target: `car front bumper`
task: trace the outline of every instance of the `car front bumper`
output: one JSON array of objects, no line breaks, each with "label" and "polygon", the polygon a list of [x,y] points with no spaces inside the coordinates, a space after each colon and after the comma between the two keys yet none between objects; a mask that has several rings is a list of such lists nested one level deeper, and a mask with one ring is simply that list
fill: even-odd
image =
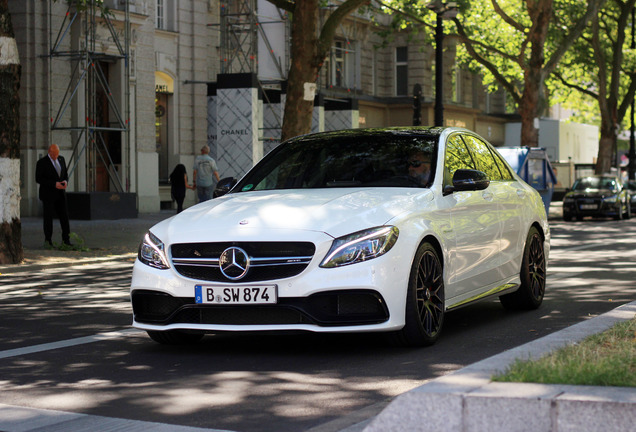
[{"label": "car front bumper", "polygon": [[620,201],[606,201],[598,199],[592,200],[587,199],[585,200],[563,201],[563,213],[564,217],[583,217],[590,216],[594,217],[615,216],[621,211],[621,205]]},{"label": "car front bumper", "polygon": [[[302,330],[318,332],[356,332],[397,330],[403,327],[406,292],[411,259],[400,259],[399,247],[389,253],[372,260],[338,268],[322,268],[318,265],[320,260],[316,259],[299,275],[285,279],[247,283],[230,283],[203,281],[184,277],[173,269],[161,270],[153,268],[137,260],[134,266],[131,287],[134,327],[150,331],[165,330],[192,330],[204,332]],[[275,285],[277,292],[277,304],[203,304],[195,302],[195,284],[221,290],[225,288],[265,285]]]}]

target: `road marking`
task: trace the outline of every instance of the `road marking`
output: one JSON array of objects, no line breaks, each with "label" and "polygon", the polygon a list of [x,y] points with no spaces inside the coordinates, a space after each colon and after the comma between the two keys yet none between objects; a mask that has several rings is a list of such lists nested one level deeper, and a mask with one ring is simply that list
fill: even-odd
[{"label": "road marking", "polygon": [[0,359],[2,359],[52,350],[107,340],[111,340],[130,335],[143,333],[143,331],[132,328],[123,330],[110,332],[100,333],[93,335],[55,342],[42,344],[26,347],[0,351]]},{"label": "road marking", "polygon": [[159,423],[91,415],[68,412],[0,404],[0,430],[8,432],[51,431],[125,431],[148,432],[231,432],[226,430],[202,428]]}]

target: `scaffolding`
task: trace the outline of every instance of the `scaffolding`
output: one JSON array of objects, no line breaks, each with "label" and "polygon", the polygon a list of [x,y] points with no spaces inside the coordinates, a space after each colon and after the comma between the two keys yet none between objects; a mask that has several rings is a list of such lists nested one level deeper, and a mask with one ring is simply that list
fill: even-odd
[{"label": "scaffolding", "polygon": [[[130,133],[129,122],[130,116],[129,99],[130,67],[129,62],[130,42],[130,27],[129,0],[68,0],[64,17],[59,27],[53,25],[55,0],[49,0],[49,72],[49,105],[51,112],[51,131],[69,131],[72,144],[72,154],[68,162],[70,178],[77,169],[78,188],[85,187],[86,192],[104,191],[130,192]],[[52,76],[56,62],[66,63],[70,72],[63,99],[56,101],[52,87]],[[114,96],[109,78],[109,69],[112,64],[120,65],[123,70],[119,99]],[[115,12],[120,19],[114,22]],[[82,182],[79,175],[85,175]]]},{"label": "scaffolding", "polygon": [[283,61],[275,56],[274,51],[263,25],[278,23],[285,23],[286,32],[285,39],[289,38],[286,13],[277,8],[277,16],[266,16],[258,14],[258,0],[230,0],[221,5],[220,13],[221,39],[221,73],[253,73],[258,74],[258,60],[259,56],[258,47],[259,36],[267,48],[268,54],[275,65],[280,79],[285,79],[287,72],[283,67],[283,63],[288,65],[289,49],[285,46],[285,57]]},{"label": "scaffolding", "polygon": [[[286,65],[288,65],[290,53],[288,44],[289,36],[288,18],[286,12],[276,8],[274,13],[259,13],[259,5],[262,9],[267,4],[258,0],[229,0],[220,6],[220,33],[221,47],[220,70],[222,74],[239,73],[252,73],[257,75],[259,88],[266,104],[270,104],[268,90],[282,91],[282,83],[287,77]],[[282,48],[277,46],[273,46],[265,27],[271,24],[283,24],[284,28],[283,58],[277,57],[275,48]],[[261,141],[276,141],[272,136],[278,134],[279,138],[282,125],[282,113],[271,111],[275,123],[261,128]],[[263,70],[259,71],[259,44],[261,50],[266,51],[265,57],[274,68],[276,73],[268,76],[263,76]]]}]

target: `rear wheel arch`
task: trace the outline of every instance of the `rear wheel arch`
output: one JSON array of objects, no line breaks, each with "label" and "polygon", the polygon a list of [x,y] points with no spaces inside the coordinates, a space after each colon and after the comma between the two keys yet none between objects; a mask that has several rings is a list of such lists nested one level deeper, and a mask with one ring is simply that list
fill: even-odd
[{"label": "rear wheel arch", "polygon": [[522,263],[520,271],[520,285],[518,291],[503,295],[499,297],[502,304],[506,309],[536,309],[541,305],[545,292],[545,279],[547,267],[547,259],[545,253],[545,234],[539,225],[534,224],[529,228],[524,245],[524,249],[522,257]]}]

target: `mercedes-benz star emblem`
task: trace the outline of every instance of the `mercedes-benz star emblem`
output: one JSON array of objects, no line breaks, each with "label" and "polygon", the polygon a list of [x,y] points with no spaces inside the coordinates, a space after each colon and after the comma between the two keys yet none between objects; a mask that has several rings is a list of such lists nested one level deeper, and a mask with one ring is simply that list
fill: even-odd
[{"label": "mercedes-benz star emblem", "polygon": [[220,269],[223,275],[232,280],[237,280],[243,278],[246,274],[249,268],[250,262],[248,254],[242,249],[238,247],[230,247],[225,249],[220,256],[219,261]]}]

